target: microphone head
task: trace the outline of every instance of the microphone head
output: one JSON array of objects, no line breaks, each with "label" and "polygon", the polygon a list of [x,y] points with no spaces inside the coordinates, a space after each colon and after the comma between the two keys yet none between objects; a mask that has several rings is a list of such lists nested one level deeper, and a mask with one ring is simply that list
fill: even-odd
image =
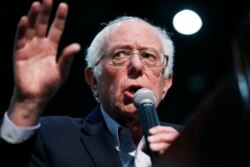
[{"label": "microphone head", "polygon": [[155,105],[156,99],[153,93],[150,89],[146,88],[142,88],[138,90],[137,90],[134,97],[133,102],[133,103],[137,109],[141,104],[147,103],[150,103],[154,105]]}]

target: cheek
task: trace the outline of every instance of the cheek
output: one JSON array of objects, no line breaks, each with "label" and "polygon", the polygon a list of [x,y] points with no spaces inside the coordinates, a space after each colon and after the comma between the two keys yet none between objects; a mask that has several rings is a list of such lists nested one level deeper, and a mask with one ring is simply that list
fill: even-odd
[{"label": "cheek", "polygon": [[163,71],[163,69],[161,70],[152,70],[153,75],[157,78],[159,78],[163,76],[164,69]]},{"label": "cheek", "polygon": [[117,96],[117,92],[118,94],[120,92],[121,84],[123,83],[123,79],[125,74],[123,76],[122,71],[116,70],[118,69],[104,67],[105,72],[102,73],[99,79],[99,92],[100,96],[103,96],[104,98],[109,97]]},{"label": "cheek", "polygon": [[163,84],[163,70],[156,69],[152,69],[147,71],[149,72],[146,74],[148,78],[149,82],[150,85],[151,83],[152,88],[153,86],[155,90],[161,89]]},{"label": "cheek", "polygon": [[152,82],[148,82],[151,84],[151,88],[152,88],[154,93],[155,93],[156,98],[158,102],[161,101],[163,93],[164,93],[165,82],[163,78],[163,72],[159,70],[155,71],[153,71],[153,78],[152,76],[150,81]]}]

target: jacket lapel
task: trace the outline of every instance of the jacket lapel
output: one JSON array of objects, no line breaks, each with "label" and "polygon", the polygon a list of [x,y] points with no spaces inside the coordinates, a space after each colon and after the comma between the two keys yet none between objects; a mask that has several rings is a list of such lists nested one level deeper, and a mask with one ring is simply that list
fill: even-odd
[{"label": "jacket lapel", "polygon": [[121,167],[121,163],[113,141],[111,136],[107,129],[106,125],[101,113],[100,108],[101,107],[97,107],[89,116],[87,116],[83,123],[82,131],[82,135],[83,134],[81,139],[83,143],[88,151],[92,159],[95,166],[104,167],[111,167],[109,166]]}]

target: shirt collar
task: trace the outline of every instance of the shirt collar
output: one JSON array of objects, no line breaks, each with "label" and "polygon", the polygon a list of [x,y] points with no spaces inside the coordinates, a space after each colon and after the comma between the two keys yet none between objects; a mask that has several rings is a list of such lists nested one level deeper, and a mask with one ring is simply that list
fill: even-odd
[{"label": "shirt collar", "polygon": [[[128,150],[126,151],[131,152],[133,149],[134,151],[136,147],[132,141],[131,134],[130,130],[127,128],[123,126],[116,122],[113,118],[109,116],[105,110],[103,108],[101,104],[101,110],[103,117],[110,132],[112,136],[114,141],[115,141],[115,146],[118,151],[122,149],[123,151]],[[122,139],[122,144],[121,142]]]},{"label": "shirt collar", "polygon": [[101,104],[100,107],[101,105],[101,111],[105,122],[108,128],[108,129],[112,136],[114,141],[115,141],[115,144],[116,148],[119,148],[119,144],[120,146],[119,141],[118,130],[121,125],[119,124],[113,119],[109,116],[103,108]]}]

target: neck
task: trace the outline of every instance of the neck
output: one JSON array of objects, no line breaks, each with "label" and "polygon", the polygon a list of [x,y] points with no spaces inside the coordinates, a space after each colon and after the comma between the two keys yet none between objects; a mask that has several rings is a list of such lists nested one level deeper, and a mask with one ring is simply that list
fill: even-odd
[{"label": "neck", "polygon": [[124,117],[124,115],[119,115],[120,113],[117,115],[111,114],[113,113],[108,113],[109,115],[121,125],[128,128],[131,132],[132,136],[132,139],[134,143],[137,146],[138,145],[140,141],[143,136],[143,131],[139,118],[132,117],[134,118],[128,117]]},{"label": "neck", "polygon": [[127,126],[130,130],[132,135],[132,139],[133,141],[136,146],[138,145],[143,135],[143,130],[139,120],[136,120],[136,121],[132,123],[128,126]]}]

